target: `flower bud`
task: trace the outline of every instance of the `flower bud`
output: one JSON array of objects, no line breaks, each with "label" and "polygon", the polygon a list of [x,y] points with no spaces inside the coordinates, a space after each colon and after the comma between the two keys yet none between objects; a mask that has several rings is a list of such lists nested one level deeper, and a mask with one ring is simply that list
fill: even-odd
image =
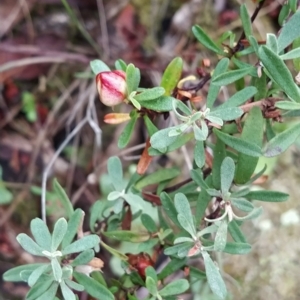
[{"label": "flower bud", "polygon": [[114,71],[108,71],[99,73],[96,77],[96,81],[98,92],[100,97],[100,101],[107,106],[114,106],[119,104],[123,102],[126,98],[127,87],[126,84],[126,73],[121,70],[116,70]]}]

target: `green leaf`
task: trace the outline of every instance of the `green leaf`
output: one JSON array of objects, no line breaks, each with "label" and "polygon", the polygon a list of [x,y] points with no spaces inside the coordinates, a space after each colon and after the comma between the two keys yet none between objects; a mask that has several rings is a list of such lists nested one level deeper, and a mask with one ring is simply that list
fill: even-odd
[{"label": "green leaf", "polygon": [[255,37],[253,36],[249,36],[249,37],[248,39],[250,44],[253,48],[256,54],[257,56],[258,54],[259,46],[257,41]]},{"label": "green leaf", "polygon": [[85,290],[88,294],[97,299],[114,300],[115,298],[113,294],[103,285],[98,282],[92,278],[89,277],[84,274],[76,272],[73,273],[73,274],[77,282],[85,287]]},{"label": "green leaf", "polygon": [[99,200],[97,200],[92,206],[90,210],[90,223],[89,221],[90,230],[93,232],[95,232],[95,226],[98,219],[100,219],[101,221],[102,214],[106,208],[108,204],[107,201]]},{"label": "green leaf", "polygon": [[176,244],[176,245],[169,247],[165,249],[164,250],[164,254],[170,256],[177,254],[180,257],[178,254],[179,252],[184,253],[185,251],[185,255],[184,255],[180,258],[186,257],[189,251],[193,246],[194,243],[189,242],[185,242],[185,243]]},{"label": "green leaf", "polygon": [[174,201],[175,207],[177,211],[178,215],[177,217],[178,221],[182,227],[184,229],[188,232],[189,232],[192,237],[196,237],[196,230],[194,224],[189,202],[186,197],[183,193],[177,193],[175,196]]},{"label": "green leaf", "polygon": [[22,95],[22,110],[26,115],[27,120],[31,122],[35,122],[37,119],[37,114],[36,101],[35,97],[32,93],[28,92],[23,92]]},{"label": "green leaf", "polygon": [[126,125],[124,129],[119,137],[118,142],[118,147],[121,149],[125,147],[126,147],[130,140],[132,134],[134,130],[135,125],[139,116],[139,115],[135,113],[131,118],[127,125]]},{"label": "green leaf", "polygon": [[[33,300],[38,299],[41,295],[44,296],[51,287],[51,292],[54,288],[55,289],[53,286],[57,286],[56,287],[56,291],[58,287],[58,283],[54,282],[53,283],[53,278],[49,278],[45,279],[45,277],[43,280],[39,280],[29,291],[26,296],[26,300]],[[54,296],[51,298],[42,298],[45,299],[53,299],[55,295],[54,293]]]},{"label": "green leaf", "polygon": [[251,212],[254,208],[253,204],[247,200],[242,198],[231,198],[231,204],[240,210],[244,211],[245,212]]},{"label": "green leaf", "polygon": [[62,269],[59,262],[58,262],[57,258],[52,258],[51,261],[51,263],[53,275],[56,281],[59,282],[61,281],[63,273],[62,274]]},{"label": "green leaf", "polygon": [[225,194],[229,191],[233,180],[235,169],[235,165],[233,159],[229,157],[226,157],[223,161],[221,167],[221,190],[223,194]]},{"label": "green leaf", "polygon": [[226,286],[219,271],[217,267],[210,257],[208,253],[205,251],[201,251],[204,261],[206,274],[209,285],[213,293],[220,297],[221,299],[225,299],[227,294]]},{"label": "green leaf", "polygon": [[192,27],[192,31],[197,40],[205,47],[210,50],[218,54],[223,54],[223,52],[210,38],[204,31],[200,26],[196,25]]},{"label": "green leaf", "polygon": [[296,140],[300,134],[300,123],[294,125],[288,129],[280,133],[268,142],[263,152],[265,157],[271,157],[276,156],[282,153],[288,149]]},{"label": "green leaf", "polygon": [[31,264],[23,265],[10,269],[4,273],[2,277],[4,281],[17,282],[23,281],[21,277],[20,276],[21,272],[24,271],[31,273],[38,268],[44,266],[49,266],[49,264],[39,263],[34,263],[36,264]]},{"label": "green leaf", "polygon": [[52,241],[51,235],[47,226],[45,223],[45,222],[38,218],[36,218],[32,220],[30,224],[30,228],[33,236],[36,242],[42,249],[46,250],[51,251],[51,239]]},{"label": "green leaf", "polygon": [[45,256],[41,253],[44,249],[42,248],[36,243],[27,235],[23,233],[20,233],[16,238],[18,242],[22,247],[24,250],[33,255],[40,256]]},{"label": "green leaf", "polygon": [[213,160],[212,173],[213,186],[218,190],[220,190],[221,186],[221,175],[220,170],[222,162],[226,156],[225,145],[218,137],[216,143],[216,144],[213,150],[214,158]]},{"label": "green leaf", "polygon": [[181,294],[187,290],[189,289],[189,284],[188,280],[184,279],[180,279],[169,283],[163,288],[159,291],[160,296],[164,297],[173,295],[177,295]]},{"label": "green leaf", "polygon": [[128,259],[127,256],[111,247],[106,244],[102,241],[100,242],[102,247],[104,248],[110,253],[118,258],[118,259],[126,261]]},{"label": "green leaf", "polygon": [[180,80],[183,67],[183,62],[182,58],[178,57],[175,57],[169,64],[165,70],[160,84],[165,90],[165,95],[168,96],[170,95],[177,85],[178,81]]},{"label": "green leaf", "polygon": [[151,156],[160,155],[166,153],[171,152],[177,149],[186,144],[186,143],[194,138],[194,134],[193,133],[189,133],[187,134],[183,134],[170,145],[168,147],[161,149],[158,150],[151,147],[149,149],[149,151],[148,151]]},{"label": "green leaf", "polygon": [[130,193],[126,194],[125,193],[122,197],[130,206],[135,208],[137,210],[143,210],[143,205],[144,201],[143,200],[140,196]]},{"label": "green leaf", "polygon": [[150,294],[156,297],[158,293],[157,288],[157,284],[152,277],[147,277],[146,280],[146,287]]},{"label": "green leaf", "polygon": [[298,103],[290,101],[279,101],[281,102],[276,102],[275,105],[278,109],[279,108],[285,110],[299,110],[300,108],[300,103]]},{"label": "green leaf", "polygon": [[63,280],[60,284],[62,294],[64,298],[65,299],[72,300],[76,300],[75,294],[73,292],[65,283]]},{"label": "green leaf", "polygon": [[221,224],[218,229],[215,237],[214,244],[214,250],[217,251],[223,251],[226,245],[227,237],[227,232],[228,226],[227,221],[222,221]]},{"label": "green leaf", "polygon": [[90,66],[92,70],[92,71],[96,76],[99,73],[107,71],[110,71],[110,68],[102,61],[98,59],[90,61]]},{"label": "green leaf", "polygon": [[[219,93],[221,87],[212,83],[211,83],[209,87],[207,98],[207,107],[211,109]],[[228,69],[229,63],[229,59],[227,58],[222,58],[218,63],[216,66],[214,71],[213,72],[211,80],[214,80],[217,76],[222,74]]]},{"label": "green leaf", "polygon": [[156,225],[153,219],[147,214],[142,214],[141,217],[141,221],[143,225],[148,231],[148,232],[153,233],[157,232],[158,230]]},{"label": "green leaf", "polygon": [[263,210],[263,208],[261,207],[255,207],[248,215],[241,217],[239,217],[235,216],[236,219],[240,221],[248,220],[253,219],[258,217],[262,214]]},{"label": "green leaf", "polygon": [[247,243],[246,239],[238,224],[235,220],[232,220],[228,225],[228,230],[234,241],[240,243]]},{"label": "green leaf", "polygon": [[28,279],[28,285],[31,287],[37,282],[42,274],[48,269],[48,270],[50,269],[50,265],[48,264],[43,264],[35,269],[31,274]]},{"label": "green leaf", "polygon": [[239,69],[226,72],[215,77],[212,81],[213,84],[220,86],[225,86],[234,82],[244,77],[250,73],[251,69],[252,68],[242,68],[244,69]]},{"label": "green leaf", "polygon": [[143,232],[139,233],[126,230],[118,230],[114,231],[107,231],[102,233],[107,237],[115,239],[119,241],[126,241],[134,243],[139,243],[148,240],[150,237],[149,233]]},{"label": "green leaf", "polygon": [[180,227],[180,225],[177,219],[177,212],[175,207],[171,199],[167,193],[164,192],[160,194],[160,199],[164,210],[167,215],[173,222],[173,223],[179,227]]},{"label": "green leaf", "polygon": [[253,86],[249,86],[239,91],[229,98],[227,101],[220,105],[216,107],[213,111],[217,111],[221,109],[235,107],[239,106],[243,104],[249,99],[253,97],[257,92],[257,88]]},{"label": "green leaf", "polygon": [[82,252],[78,255],[76,257],[72,262],[71,265],[74,266],[83,265],[87,265],[94,257],[94,251],[92,249],[88,249]]},{"label": "green leaf", "polygon": [[[1,186],[1,181],[0,182],[0,205],[5,205],[11,203],[11,202],[13,198],[13,194],[3,186]],[[1,177],[0,179],[1,180]]]},{"label": "green leaf", "polygon": [[[243,130],[241,135],[240,140],[249,142],[258,146],[261,147],[263,142],[264,125],[265,125],[264,119],[260,107],[253,107],[250,111],[243,126]],[[235,177],[234,181],[239,184],[243,184],[249,181],[255,170],[258,161],[258,157],[254,157],[243,153],[239,153],[238,157]]]},{"label": "green leaf", "polygon": [[83,221],[84,213],[81,209],[76,209],[69,220],[67,229],[66,233],[62,242],[62,248],[63,250],[66,246],[70,245],[78,231],[79,227],[82,223],[81,222]]},{"label": "green leaf", "polygon": [[278,51],[280,52],[289,45],[297,38],[300,37],[299,25],[300,23],[300,11],[298,10],[289,20],[283,27],[278,38]]},{"label": "green leaf", "polygon": [[73,253],[76,253],[84,251],[88,249],[94,248],[95,246],[99,245],[100,241],[100,238],[96,235],[92,234],[92,235],[85,236],[82,238],[74,242],[63,249],[62,253],[65,255]]},{"label": "green leaf", "polygon": [[126,77],[127,91],[129,95],[134,91],[136,91],[138,88],[140,81],[140,70],[130,63],[127,67],[126,70]]},{"label": "green leaf", "polygon": [[288,0],[288,4],[289,6],[293,13],[294,12],[295,13],[297,9],[297,5],[298,1],[296,0]]},{"label": "green leaf", "polygon": [[158,275],[158,279],[161,280],[172,274],[173,274],[178,270],[182,268],[182,267],[186,265],[186,259],[182,259],[172,258],[172,259],[163,269]]},{"label": "green leaf", "polygon": [[156,127],[148,116],[147,114],[143,116],[145,125],[146,125],[147,130],[150,137],[159,130],[158,129],[157,127]]},{"label": "green leaf", "polygon": [[290,8],[288,3],[284,3],[280,11],[278,18],[278,22],[280,26],[283,26],[284,23],[288,16],[289,16],[290,12]]},{"label": "green leaf", "polygon": [[261,148],[255,144],[242,140],[241,139],[224,133],[216,129],[213,129],[214,133],[226,144],[237,151],[245,154],[251,156],[258,157],[262,155]]},{"label": "green leaf", "polygon": [[176,177],[180,174],[180,170],[177,168],[169,168],[165,169],[160,169],[157,171],[148,175],[144,176],[139,180],[136,182],[135,187],[136,189],[141,190],[145,187],[149,186],[150,185],[162,182],[168,180],[170,180]]},{"label": "green leaf", "polygon": [[151,146],[155,149],[159,149],[157,150],[163,149],[169,146],[173,143],[178,139],[178,136],[169,136],[169,132],[177,128],[178,127],[174,126],[172,127],[166,128],[159,131],[154,134],[150,139]]},{"label": "green leaf", "polygon": [[205,182],[203,178],[203,174],[201,170],[191,170],[191,177],[197,184],[201,189],[202,190],[207,190],[209,187],[206,182]]},{"label": "green leaf", "polygon": [[240,6],[240,15],[243,27],[243,29],[247,38],[248,39],[251,34],[252,36],[252,26],[249,14],[248,13],[245,3]]},{"label": "green leaf", "polygon": [[284,60],[295,59],[300,57],[300,48],[295,48],[297,49],[294,49],[282,55],[280,55],[280,58]]},{"label": "green leaf", "polygon": [[287,67],[284,63],[279,56],[265,46],[261,46],[259,50],[259,56],[264,66],[272,77],[272,78],[282,89],[289,97],[295,101],[300,102],[300,90],[294,82],[292,75]]},{"label": "green leaf", "polygon": [[[249,75],[255,78],[258,78],[258,71],[257,67],[254,66],[248,63],[244,62],[239,59],[235,57],[234,57],[231,59],[234,64],[237,68],[234,69],[242,69],[249,68],[249,72],[248,75]],[[236,90],[240,90],[244,88],[244,86],[237,88],[237,86],[236,86]],[[243,85],[244,85],[244,80],[240,80]],[[239,81],[235,84],[239,84]],[[252,52],[254,52],[253,50]],[[240,53],[239,51],[238,53]]]},{"label": "green leaf", "polygon": [[57,194],[62,205],[63,206],[67,217],[70,218],[73,213],[74,213],[74,209],[70,200],[65,191],[56,179],[54,179],[53,182],[53,188],[56,194]]},{"label": "green leaf", "polygon": [[223,251],[223,252],[231,254],[237,254],[241,255],[250,253],[251,249],[251,245],[247,243],[237,243],[229,242],[231,243],[227,243]]},{"label": "green leaf", "polygon": [[174,98],[170,96],[163,96],[159,98],[154,100],[143,102],[141,103],[142,107],[155,111],[161,112],[165,112],[172,111],[173,109],[173,100]]},{"label": "green leaf", "polygon": [[138,250],[136,251],[141,252],[145,252],[152,251],[155,245],[157,245],[159,243],[159,239],[157,238],[153,238],[148,240],[144,242],[143,242],[138,245]]},{"label": "green leaf", "polygon": [[268,89],[266,73],[264,72],[262,72],[261,76],[256,78],[253,78],[253,85],[255,85],[258,91],[257,92],[254,96],[254,101],[257,101],[263,99],[267,97],[267,89]]},{"label": "green leaf", "polygon": [[157,275],[155,270],[152,266],[148,266],[146,269],[145,274],[146,272],[146,277],[151,277],[157,284],[158,278],[157,280]]},{"label": "green leaf", "polygon": [[111,182],[115,189],[117,191],[122,192],[125,187],[125,185],[123,181],[123,170],[121,161],[117,156],[113,156],[108,159],[107,166],[108,172]]},{"label": "green leaf", "polygon": [[[295,71],[300,72],[300,57],[296,58],[293,61],[293,63]],[[300,37],[296,39],[293,42],[293,49],[300,49]]]},{"label": "green leaf", "polygon": [[202,168],[205,164],[205,153],[203,141],[196,141],[195,147],[194,150],[194,159],[197,166],[197,167]]},{"label": "green leaf", "polygon": [[277,54],[278,52],[278,47],[276,35],[271,33],[268,33],[267,35],[266,46],[275,53]]},{"label": "green leaf", "polygon": [[276,191],[260,190],[256,190],[258,191],[250,191],[245,197],[250,200],[256,200],[268,202],[283,202],[287,200],[289,196],[288,194]]},{"label": "green leaf", "polygon": [[51,252],[55,252],[62,241],[64,237],[67,230],[67,221],[63,218],[61,218],[55,223],[54,228],[52,235]]},{"label": "green leaf", "polygon": [[[237,242],[239,243],[233,242],[228,242],[223,250],[224,253],[227,253],[235,255],[236,254],[240,255],[247,254],[251,251],[251,245],[247,243],[243,243]],[[203,240],[203,244],[206,247],[212,246],[214,242],[209,240]]]},{"label": "green leaf", "polygon": [[193,267],[188,268],[190,269],[190,270],[189,274],[191,278],[192,277],[196,278],[200,280],[206,280],[206,273],[202,271],[197,268]]},{"label": "green leaf", "polygon": [[117,59],[119,60],[116,60],[115,64],[115,68],[118,70],[124,70],[122,71],[126,72],[127,64],[121,59]]},{"label": "green leaf", "polygon": [[243,111],[241,108],[235,107],[229,107],[225,108],[221,108],[216,110],[211,111],[209,114],[209,116],[213,116],[222,119],[223,121],[227,121],[234,120],[242,116],[244,112]]},{"label": "green leaf", "polygon": [[[196,226],[200,223],[205,214],[206,209],[208,205],[212,198],[211,197],[206,191],[205,189],[202,189],[199,194],[196,205],[196,218],[195,216],[196,222]],[[210,184],[212,184],[212,177],[210,176],[205,180]]]},{"label": "green leaf", "polygon": [[[163,87],[156,87],[152,88],[146,89],[145,90],[133,97],[139,102],[148,101],[150,101],[156,99],[157,99],[165,94],[165,91]],[[143,103],[139,103],[142,105],[143,105]]]},{"label": "green leaf", "polygon": [[78,291],[84,291],[84,287],[82,285],[68,279],[64,279],[65,283],[72,289]]}]

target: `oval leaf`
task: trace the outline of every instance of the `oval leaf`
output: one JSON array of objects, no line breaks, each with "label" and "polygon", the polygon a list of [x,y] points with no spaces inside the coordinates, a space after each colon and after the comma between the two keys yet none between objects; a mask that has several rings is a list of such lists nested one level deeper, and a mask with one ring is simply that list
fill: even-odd
[{"label": "oval leaf", "polygon": [[[243,126],[243,130],[241,135],[240,140],[250,142],[261,148],[263,141],[264,128],[265,122],[260,108],[254,106],[250,111]],[[258,161],[258,157],[254,157],[243,153],[239,153],[237,163],[235,178],[235,183],[243,184],[249,181],[255,170]]]},{"label": "oval leaf", "polygon": [[241,140],[241,139],[224,133],[218,130],[214,129],[213,128],[214,133],[226,144],[239,152],[246,154],[250,156],[258,157],[262,155],[261,148],[258,146],[254,144],[247,141]]},{"label": "oval leaf", "polygon": [[23,233],[20,233],[16,238],[17,240],[24,250],[33,255],[40,256],[45,256],[41,253],[44,249],[42,248],[36,243],[27,235]]},{"label": "oval leaf", "polygon": [[298,123],[288,129],[277,135],[268,142],[264,150],[264,156],[267,157],[271,157],[276,156],[282,153],[288,149],[296,140],[300,134],[300,123]]},{"label": "oval leaf", "polygon": [[197,25],[192,27],[192,31],[197,40],[204,46],[210,50],[218,54],[223,54],[223,52],[210,38],[204,31],[200,26]]},{"label": "oval leaf", "polygon": [[289,97],[295,101],[300,102],[300,90],[294,82],[292,75],[287,67],[281,58],[271,50],[265,46],[261,46],[259,50],[259,56],[264,66],[272,77],[272,78],[283,90]]},{"label": "oval leaf", "polygon": [[100,238],[96,235],[93,234],[93,235],[84,236],[84,237],[74,242],[62,250],[63,255],[67,255],[68,254],[81,252],[85,250],[93,248],[98,245],[99,245],[100,241]]},{"label": "oval leaf", "polygon": [[300,11],[298,10],[289,20],[283,27],[278,38],[278,51],[280,52],[289,45],[297,38],[300,37],[299,25],[300,23]]},{"label": "oval leaf", "polygon": [[129,142],[135,126],[136,122],[138,118],[138,114],[134,114],[131,118],[131,119],[125,127],[120,136],[119,135],[118,143],[118,147],[121,149],[125,147],[126,147]]},{"label": "oval leaf", "polygon": [[220,273],[217,267],[210,257],[208,253],[205,251],[203,251],[202,254],[204,261],[206,274],[209,285],[214,294],[215,294],[221,298],[221,299],[225,299],[227,294],[227,291],[226,286]]},{"label": "oval leaf", "polygon": [[98,59],[90,61],[90,66],[92,70],[92,71],[96,76],[99,73],[106,71],[110,71],[110,68],[102,61]]},{"label": "oval leaf", "polygon": [[245,68],[241,69],[229,71],[220,75],[215,77],[212,81],[213,84],[220,86],[225,86],[234,82],[242,78],[250,73],[252,69],[250,68]]},{"label": "oval leaf", "polygon": [[168,284],[163,288],[159,291],[160,296],[164,297],[168,296],[177,295],[184,293],[189,287],[189,282],[185,279],[179,279]]},{"label": "oval leaf", "polygon": [[30,228],[33,236],[38,245],[42,247],[45,250],[51,251],[51,235],[47,226],[45,223],[45,222],[38,218],[36,218],[32,220],[30,224]]},{"label": "oval leaf", "polygon": [[259,190],[257,191],[250,191],[245,197],[250,200],[256,200],[268,202],[282,202],[287,200],[289,196],[288,194],[276,191]]},{"label": "oval leaf", "polygon": [[[209,87],[207,98],[207,107],[211,109],[215,101],[216,100],[220,90],[220,86],[218,85],[214,85],[212,82]],[[214,80],[218,75],[222,74],[228,69],[229,63],[229,59],[227,58],[222,58],[218,63],[215,68],[212,75],[212,79],[210,80]]]},{"label": "oval leaf", "polygon": [[179,80],[180,80],[183,66],[183,62],[182,58],[178,57],[175,57],[169,64],[165,70],[161,81],[161,87],[163,87],[165,91],[165,95],[167,96],[171,95],[172,92],[175,88]]},{"label": "oval leaf", "polygon": [[73,273],[73,274],[76,280],[80,284],[84,286],[86,292],[93,297],[97,299],[114,300],[115,298],[113,294],[103,285],[101,284],[97,281],[84,274],[76,272]]}]

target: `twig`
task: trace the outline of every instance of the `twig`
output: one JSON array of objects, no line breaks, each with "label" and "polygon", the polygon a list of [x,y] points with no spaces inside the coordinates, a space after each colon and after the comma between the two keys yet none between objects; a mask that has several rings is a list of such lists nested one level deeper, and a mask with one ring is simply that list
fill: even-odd
[{"label": "twig", "polygon": [[[242,46],[241,41],[246,37],[245,33],[244,29],[236,45],[232,50],[232,55],[233,55],[240,50],[243,45]],[[266,0],[261,0],[258,4],[253,13],[251,17],[251,22],[252,24],[255,20],[259,12],[263,6],[265,1]]]},{"label": "twig", "polygon": [[41,57],[36,57],[26,58],[18,60],[7,62],[0,66],[0,73],[1,73],[8,70],[20,67],[24,67],[30,65],[36,64],[55,63],[64,63],[66,62],[65,58],[61,57],[57,57],[39,56]]},{"label": "twig", "polygon": [[106,16],[104,7],[103,0],[97,0],[97,5],[98,9],[99,19],[102,37],[103,56],[103,60],[106,61],[110,58],[110,49],[109,42]]},{"label": "twig", "polygon": [[245,113],[249,112],[252,108],[256,106],[261,108],[262,110],[267,107],[273,107],[276,102],[283,100],[282,98],[271,98],[271,97],[262,100],[250,103],[245,104],[239,107],[240,108],[245,112],[243,113]]}]

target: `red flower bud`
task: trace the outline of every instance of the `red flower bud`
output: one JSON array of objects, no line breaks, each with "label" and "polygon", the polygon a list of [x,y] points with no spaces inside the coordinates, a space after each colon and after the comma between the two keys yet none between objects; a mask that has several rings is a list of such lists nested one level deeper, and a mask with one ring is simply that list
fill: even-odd
[{"label": "red flower bud", "polygon": [[145,253],[134,254],[126,253],[126,254],[128,258],[128,262],[131,266],[132,269],[135,269],[142,278],[145,279],[146,275],[145,271],[148,266],[154,266],[154,263],[149,254]]},{"label": "red flower bud", "polygon": [[99,73],[96,77],[96,81],[98,92],[100,97],[100,101],[107,106],[114,106],[123,102],[126,98],[127,87],[126,84],[126,73],[121,70],[117,70],[113,71],[108,71]]}]

